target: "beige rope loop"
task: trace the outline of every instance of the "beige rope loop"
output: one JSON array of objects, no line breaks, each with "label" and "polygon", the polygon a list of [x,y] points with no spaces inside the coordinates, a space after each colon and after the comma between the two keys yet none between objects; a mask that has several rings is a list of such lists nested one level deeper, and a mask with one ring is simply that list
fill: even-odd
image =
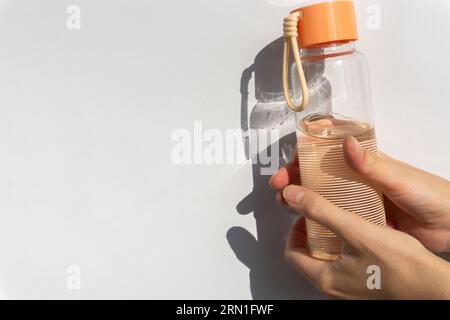
[{"label": "beige rope loop", "polygon": [[[295,112],[302,112],[307,106],[309,101],[308,88],[301,61],[297,39],[298,37],[297,25],[300,14],[299,12],[294,12],[284,19],[284,45],[283,68],[283,86],[284,94],[288,107]],[[289,56],[291,46],[293,53],[297,72],[300,81],[303,97],[301,105],[295,105],[290,95],[289,80]]]}]

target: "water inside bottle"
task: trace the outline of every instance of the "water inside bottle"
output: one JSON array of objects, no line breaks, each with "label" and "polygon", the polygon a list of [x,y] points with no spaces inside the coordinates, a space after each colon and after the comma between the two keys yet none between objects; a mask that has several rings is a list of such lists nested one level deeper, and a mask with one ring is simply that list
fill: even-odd
[{"label": "water inside bottle", "polygon": [[[351,135],[366,149],[377,153],[377,143],[374,128],[369,124],[357,121],[335,114],[315,114],[299,121],[297,133],[301,176],[302,185],[317,192],[340,208],[359,215],[373,223],[384,226],[386,222],[382,193],[366,183],[361,177],[350,169],[345,162],[343,154],[343,142],[344,138]],[[336,260],[342,252],[343,245],[340,239],[328,229],[312,221],[307,220],[306,224],[308,236],[308,244],[311,255],[317,258],[325,260]]]}]

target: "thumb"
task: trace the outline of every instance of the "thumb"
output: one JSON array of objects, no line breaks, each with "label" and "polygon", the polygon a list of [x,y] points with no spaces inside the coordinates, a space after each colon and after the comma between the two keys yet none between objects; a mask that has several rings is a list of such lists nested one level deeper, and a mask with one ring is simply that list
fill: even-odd
[{"label": "thumb", "polygon": [[344,157],[348,165],[365,180],[370,184],[381,191],[397,206],[406,212],[422,220],[421,212],[432,213],[436,213],[439,215],[450,210],[450,202],[445,200],[450,199],[450,194],[449,181],[442,178],[416,168],[412,166],[384,155],[379,156],[376,154],[364,149],[358,141],[352,137],[347,137],[344,141]]},{"label": "thumb", "polygon": [[409,166],[399,161],[393,159],[384,155],[380,156],[368,150],[364,149],[358,141],[353,136],[345,138],[343,147],[344,151],[344,157],[350,168],[359,174],[368,182],[374,186],[379,188],[387,195],[396,194],[407,186],[411,177],[416,175],[417,169]]}]

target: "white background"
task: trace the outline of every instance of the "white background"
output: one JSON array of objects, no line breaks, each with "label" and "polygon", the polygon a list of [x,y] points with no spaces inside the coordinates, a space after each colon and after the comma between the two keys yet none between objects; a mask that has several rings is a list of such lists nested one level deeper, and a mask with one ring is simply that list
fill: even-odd
[{"label": "white background", "polygon": [[[267,189],[265,178],[254,178],[251,165],[174,165],[171,160],[172,134],[176,129],[185,128],[192,132],[194,120],[202,120],[204,128],[237,129],[241,127],[241,77],[260,51],[281,36],[281,20],[293,7],[275,6],[264,0],[44,0],[38,1],[0,0],[0,298],[322,298],[315,290],[283,261],[281,251],[291,217],[274,203],[274,193]],[[378,137],[381,149],[395,157],[450,179],[450,0],[358,0],[357,5],[360,36],[358,46],[369,58]],[[67,8],[72,3],[81,7],[81,29],[71,31],[66,28]],[[68,265],[81,267],[81,290],[69,290],[66,286]],[[367,26],[369,4],[381,8],[381,29],[370,30]],[[249,82],[249,113],[256,102],[253,80]],[[268,81],[277,82],[279,74],[267,72]]]}]

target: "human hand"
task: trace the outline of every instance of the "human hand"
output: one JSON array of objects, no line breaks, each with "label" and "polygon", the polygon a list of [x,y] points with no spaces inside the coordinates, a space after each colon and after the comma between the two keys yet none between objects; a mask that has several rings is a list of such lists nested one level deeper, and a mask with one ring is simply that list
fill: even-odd
[{"label": "human hand", "polygon": [[[298,271],[302,273],[317,287],[324,293],[333,298],[350,299],[450,299],[450,264],[429,252],[419,241],[407,234],[393,229],[372,224],[359,216],[340,209],[316,193],[299,186],[288,186],[283,193],[284,199],[292,209],[310,219],[317,222],[331,230],[343,240],[345,250],[336,261],[325,261],[313,258],[307,250],[307,240],[304,217],[297,221],[292,230],[288,242],[285,253],[286,258]],[[376,266],[380,272],[380,288],[370,290],[368,283],[368,271],[370,266]]]},{"label": "human hand", "polygon": [[[344,144],[345,157],[349,166],[359,173],[369,182],[381,188],[387,197],[386,206],[387,216],[394,220],[399,231],[381,227],[370,223],[356,215],[341,210],[317,194],[304,188],[287,185],[299,182],[298,158],[290,165],[280,170],[271,180],[271,185],[274,189],[285,190],[277,195],[278,201],[288,205],[296,211],[334,231],[344,241],[346,249],[337,261],[330,262],[323,261],[312,258],[307,251],[307,242],[304,219],[299,220],[293,228],[286,250],[286,256],[299,271],[304,273],[317,287],[330,296],[340,298],[369,298],[414,299],[450,298],[450,288],[446,287],[450,281],[450,268],[448,263],[428,252],[420,242],[433,251],[449,251],[450,227],[450,182],[414,168],[385,156],[378,157],[359,148],[359,144],[349,137]],[[367,277],[367,267],[371,265],[380,266],[382,274],[382,290],[369,290],[366,283]]]},{"label": "human hand", "polygon": [[[394,225],[397,230],[402,231],[416,238],[428,249],[434,252],[450,252],[450,182],[446,180],[391,158],[383,154],[379,156],[363,149],[354,138],[350,137],[344,140],[344,154],[347,164],[365,180],[382,191],[385,196],[385,209],[387,217]],[[272,178],[270,184],[272,188],[280,191],[277,195],[277,201],[286,204],[281,191],[290,184],[298,184],[300,179],[298,157],[290,165],[279,170]]]}]

